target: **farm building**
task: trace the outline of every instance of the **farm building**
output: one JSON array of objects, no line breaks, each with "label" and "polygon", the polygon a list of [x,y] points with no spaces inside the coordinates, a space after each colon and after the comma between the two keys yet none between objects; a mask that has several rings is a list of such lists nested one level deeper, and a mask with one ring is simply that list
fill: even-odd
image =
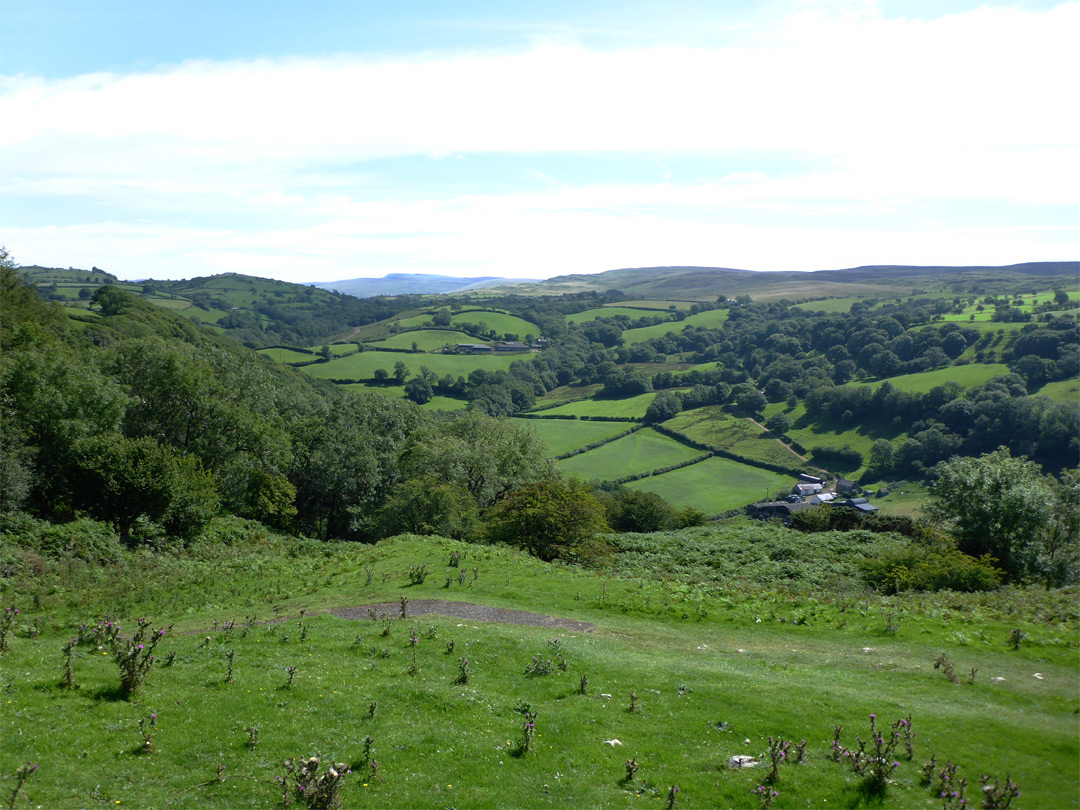
[{"label": "farm building", "polygon": [[823,488],[822,484],[818,483],[797,483],[792,490],[792,494],[798,495],[801,497],[809,497],[822,492]]},{"label": "farm building", "polygon": [[834,501],[830,504],[835,507],[852,508],[864,513],[870,513],[879,511],[878,507],[869,503],[866,498],[859,497],[850,499],[843,501]]},{"label": "farm building", "polygon": [[785,523],[789,522],[792,515],[796,512],[811,506],[811,504],[804,502],[772,501],[774,502],[759,502],[751,504],[746,507],[746,512],[749,517],[759,520],[766,520],[779,517]]},{"label": "farm building", "polygon": [[492,352],[491,346],[486,344],[479,344],[457,343],[456,348],[458,353],[466,353],[471,354]]},{"label": "farm building", "polygon": [[857,484],[844,478],[839,478],[835,488],[837,494],[849,494],[853,493],[857,494],[862,491],[861,487]]}]

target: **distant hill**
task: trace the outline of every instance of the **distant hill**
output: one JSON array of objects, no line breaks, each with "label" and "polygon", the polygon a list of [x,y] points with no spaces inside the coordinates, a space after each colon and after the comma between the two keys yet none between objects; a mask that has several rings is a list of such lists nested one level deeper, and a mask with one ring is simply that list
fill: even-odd
[{"label": "distant hill", "polygon": [[411,274],[395,273],[379,278],[358,278],[327,282],[314,282],[316,287],[362,298],[387,295],[438,294],[460,292],[510,284],[533,284],[538,280],[483,276],[462,278],[433,274]]},{"label": "distant hill", "polygon": [[516,293],[546,295],[577,292],[619,290],[630,298],[659,298],[701,300],[749,295],[756,299],[771,300],[786,298],[794,301],[825,297],[862,296],[903,297],[920,290],[977,292],[980,285],[992,283],[998,288],[1004,283],[1023,291],[1026,278],[1062,276],[1063,283],[1073,283],[1080,275],[1080,261],[1027,263],[1005,266],[909,266],[893,265],[867,266],[837,270],[765,272],[727,268],[682,266],[626,268],[599,273],[558,276],[528,287],[511,288]]}]

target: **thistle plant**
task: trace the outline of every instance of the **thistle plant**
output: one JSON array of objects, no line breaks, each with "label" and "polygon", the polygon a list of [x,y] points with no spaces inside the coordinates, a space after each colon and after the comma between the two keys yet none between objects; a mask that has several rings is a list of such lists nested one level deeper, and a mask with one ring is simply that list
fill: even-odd
[{"label": "thistle plant", "polygon": [[250,749],[254,749],[258,745],[259,729],[255,726],[250,726],[248,729],[248,738],[245,745]]},{"label": "thistle plant", "polygon": [[362,741],[363,745],[362,760],[366,763],[370,763],[373,758],[373,739],[370,735],[366,735]]},{"label": "thistle plant", "polygon": [[410,676],[416,676],[421,672],[417,662],[417,655],[415,645],[412,650],[412,656],[410,665],[407,671]]},{"label": "thistle plant", "polygon": [[375,569],[373,565],[366,565],[365,568],[366,579],[365,580],[365,586],[370,586],[372,585],[375,572]]},{"label": "thistle plant", "polygon": [[535,726],[536,712],[529,710],[524,713],[524,717],[522,729],[522,737],[518,749],[519,754],[523,755],[532,751],[534,746]]},{"label": "thistle plant", "polygon": [[468,659],[463,657],[457,658],[459,671],[458,675],[454,682],[456,684],[464,685],[468,683],[471,673],[470,663]]},{"label": "thistle plant", "polygon": [[334,810],[341,807],[340,789],[345,777],[352,772],[344,763],[333,764],[320,773],[320,761],[318,757],[311,757],[298,763],[295,758],[284,762],[285,774],[281,779],[285,798],[291,792],[295,798],[313,810]]},{"label": "thistle plant", "polygon": [[1011,781],[1007,774],[1003,782],[985,774],[979,776],[980,787],[983,797],[982,810],[1007,810],[1013,798],[1019,797],[1021,793],[1017,785]]},{"label": "thistle plant", "polygon": [[0,652],[7,651],[10,647],[8,639],[8,633],[11,632],[16,620],[20,613],[19,609],[13,606],[6,608],[2,616],[0,616]]},{"label": "thistle plant", "polygon": [[392,626],[392,621],[388,618],[384,620],[384,624],[380,634],[383,637],[387,637],[391,634]]},{"label": "thistle plant", "polygon": [[139,723],[140,734],[144,739],[139,749],[139,753],[148,754],[154,753],[153,736],[156,726],[157,717],[156,713],[152,713],[148,718],[140,718]]},{"label": "thistle plant", "polygon": [[1014,628],[1010,633],[1008,641],[1010,649],[1014,650],[1018,650],[1022,642],[1026,635],[1020,628]]},{"label": "thistle plant", "polygon": [[843,727],[842,725],[837,725],[834,729],[831,745],[831,758],[835,761],[839,761],[845,750],[840,740]]},{"label": "thistle plant", "polygon": [[587,694],[587,687],[589,682],[586,676],[582,674],[579,685],[578,694],[585,695]]},{"label": "thistle plant", "polygon": [[445,581],[444,588],[449,589],[455,579],[451,576],[446,576]]},{"label": "thistle plant", "polygon": [[667,799],[668,799],[667,810],[672,810],[676,807],[678,794],[680,793],[680,789],[676,784],[669,787]]},{"label": "thistle plant", "polygon": [[425,638],[429,640],[434,640],[437,638],[438,634],[437,628],[433,625],[430,625],[425,632]]},{"label": "thistle plant", "polygon": [[459,567],[460,563],[461,556],[459,551],[456,550],[451,553],[449,558],[448,567],[456,568]]},{"label": "thistle plant", "polygon": [[400,615],[401,619],[405,619],[407,616],[407,607],[409,600],[408,596],[402,595],[400,597]]},{"label": "thistle plant", "polygon": [[377,711],[378,705],[377,701],[371,701],[368,708],[368,718],[372,720],[375,716]]},{"label": "thistle plant", "polygon": [[466,581],[467,577],[467,571],[464,569],[462,569],[459,574],[457,578],[458,583],[463,585]]},{"label": "thistle plant", "polygon": [[630,697],[630,702],[627,710],[629,714],[630,713],[640,713],[641,710],[638,704],[639,697],[636,692],[632,691]]},{"label": "thistle plant", "polygon": [[452,639],[447,641],[446,646],[446,650],[447,654],[453,654],[455,649],[455,641]]},{"label": "thistle plant", "polygon": [[234,665],[234,650],[230,650],[226,653],[227,663],[227,671],[224,683],[229,684],[234,683],[233,671]]},{"label": "thistle plant", "polygon": [[422,585],[429,573],[426,564],[421,564],[419,565],[411,565],[409,573],[409,578],[412,585]]},{"label": "thistle plant", "polygon": [[17,798],[23,786],[30,776],[38,770],[38,764],[27,762],[16,771],[16,783],[12,790],[8,806],[9,810],[14,808]]},{"label": "thistle plant", "polygon": [[774,739],[771,735],[768,739],[769,745],[768,756],[771,768],[765,779],[767,783],[771,784],[778,780],[779,774],[778,775],[779,766],[786,762],[791,743],[781,738]]},{"label": "thistle plant", "polygon": [[111,621],[100,624],[96,629],[105,646],[109,647],[115,662],[120,671],[120,694],[127,699],[140,689],[151,670],[155,661],[154,650],[167,631],[163,629],[152,629],[148,620],[141,618],[137,620],[137,629],[131,640],[121,634],[119,624]]},{"label": "thistle plant", "polygon": [[65,665],[64,678],[62,684],[63,688],[68,689],[77,689],[78,685],[75,680],[73,668],[73,658],[75,650],[78,644],[78,638],[76,637],[64,645],[62,649],[65,661]]},{"label": "thistle plant", "polygon": [[759,798],[762,810],[770,810],[774,801],[779,793],[769,785],[760,784],[750,792]]},{"label": "thistle plant", "polygon": [[908,761],[914,760],[914,753],[913,742],[917,732],[913,731],[910,713],[906,718],[902,718],[896,721],[892,725],[893,732],[899,735],[900,739],[904,746]]},{"label": "thistle plant", "polygon": [[284,688],[292,689],[293,681],[298,671],[298,667],[296,666],[290,665],[285,667],[285,671],[287,676],[287,681]]},{"label": "thistle plant", "polygon": [[901,735],[895,728],[889,732],[887,737],[876,729],[876,715],[870,714],[870,729],[869,752],[866,743],[861,738],[855,737],[859,747],[857,751],[843,749],[840,754],[848,759],[854,771],[864,779],[867,788],[874,793],[881,793],[887,787],[890,775],[900,765],[894,758],[895,749],[901,740]]},{"label": "thistle plant", "polygon": [[959,683],[959,678],[955,673],[953,665],[946,653],[942,652],[935,660],[933,666],[934,670],[941,669],[950,682],[954,684]]},{"label": "thistle plant", "polygon": [[625,774],[624,783],[631,783],[635,780],[636,774],[639,770],[639,766],[636,762],[636,756],[625,762]]}]

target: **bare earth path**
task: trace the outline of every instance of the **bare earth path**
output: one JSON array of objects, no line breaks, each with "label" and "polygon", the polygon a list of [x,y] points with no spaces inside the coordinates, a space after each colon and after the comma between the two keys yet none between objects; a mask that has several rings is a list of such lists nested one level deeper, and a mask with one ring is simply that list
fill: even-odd
[{"label": "bare earth path", "polygon": [[[795,451],[794,449],[784,443],[779,439],[775,439],[780,445],[806,463],[809,463],[809,459]],[[764,425],[751,417],[745,417],[751,422],[767,432],[769,431]]]},{"label": "bare earth path", "polygon": [[[477,621],[508,623],[569,630],[583,632],[592,632],[596,626],[590,623],[558,618],[537,613],[475,604],[434,599],[409,600],[407,607],[407,617],[436,614]],[[372,620],[371,611],[390,617],[400,616],[400,602],[386,602],[358,606],[331,609],[329,613],[338,617],[351,620]]]}]

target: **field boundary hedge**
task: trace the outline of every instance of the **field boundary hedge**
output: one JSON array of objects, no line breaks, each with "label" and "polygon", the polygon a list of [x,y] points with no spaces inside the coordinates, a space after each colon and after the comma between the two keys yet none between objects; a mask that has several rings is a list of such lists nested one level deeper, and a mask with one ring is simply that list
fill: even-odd
[{"label": "field boundary hedge", "polygon": [[653,424],[653,429],[662,434],[691,448],[703,451],[707,451],[712,455],[770,471],[778,473],[789,474],[795,477],[808,471],[806,467],[782,465],[750,458],[723,448],[705,444],[659,424]]},{"label": "field boundary hedge", "polygon": [[605,438],[572,450],[558,456],[554,457],[555,461],[563,460],[583,453],[629,435],[644,427],[642,423],[639,423],[626,430]]},{"label": "field boundary hedge", "polygon": [[660,475],[697,464],[713,457],[713,453],[707,452],[701,455],[679,463],[658,468],[647,472],[625,476],[611,480],[610,483],[623,484],[654,476]]}]

